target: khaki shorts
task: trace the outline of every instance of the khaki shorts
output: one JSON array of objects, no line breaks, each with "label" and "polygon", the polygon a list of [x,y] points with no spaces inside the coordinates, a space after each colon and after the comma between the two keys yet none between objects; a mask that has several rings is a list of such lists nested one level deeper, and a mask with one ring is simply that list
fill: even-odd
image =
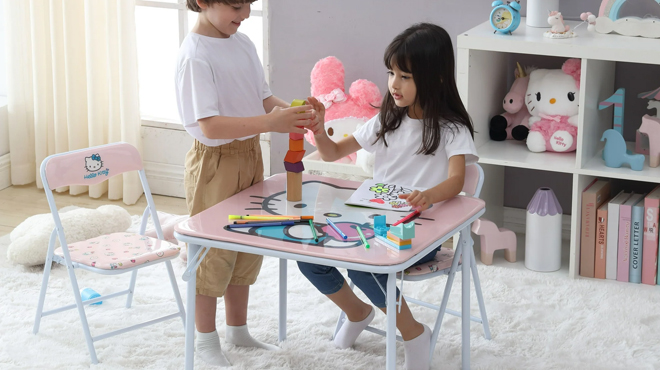
[{"label": "khaki shorts", "polygon": [[[208,147],[196,140],[186,156],[184,182],[188,210],[191,217],[209,208],[256,183],[263,181],[264,169],[258,135],[253,138],[242,141],[236,140],[230,143],[216,147]],[[263,256],[212,248],[197,269],[197,294],[222,298],[228,285],[250,285],[254,284],[261,267]],[[228,220],[219,220],[220,223]]]}]

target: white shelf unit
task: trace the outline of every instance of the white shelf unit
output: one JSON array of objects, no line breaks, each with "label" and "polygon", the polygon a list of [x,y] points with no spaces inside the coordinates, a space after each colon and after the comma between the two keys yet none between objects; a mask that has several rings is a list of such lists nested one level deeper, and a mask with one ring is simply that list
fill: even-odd
[{"label": "white shelf unit", "polygon": [[[653,183],[660,183],[660,168],[649,168],[647,159],[643,171],[634,171],[627,167],[617,169],[606,167],[601,159],[603,144],[599,141],[603,131],[613,126],[613,109],[598,111],[598,103],[614,93],[615,66],[618,62],[660,65],[660,40],[600,34],[588,31],[584,25],[577,29],[578,37],[570,39],[554,40],[542,37],[546,29],[526,27],[524,18],[519,28],[511,35],[494,34],[490,24],[486,22],[458,36],[457,49],[457,83],[461,97],[474,122],[475,130],[475,141],[486,175],[481,197],[488,203],[486,217],[501,225],[503,220],[504,176],[504,167],[512,167],[572,174],[572,202],[569,271],[569,277],[578,277],[580,248],[581,192],[594,178],[620,179]],[[578,129],[578,150],[573,153],[531,153],[524,143],[512,141],[496,142],[490,140],[488,126],[491,117],[502,112],[502,99],[508,91],[507,74],[510,54],[524,54],[544,57],[578,58],[582,60],[580,107]],[[640,122],[624,122],[624,125],[639,125]],[[568,22],[572,29],[580,22]],[[628,100],[633,96],[633,92],[629,92]]]}]

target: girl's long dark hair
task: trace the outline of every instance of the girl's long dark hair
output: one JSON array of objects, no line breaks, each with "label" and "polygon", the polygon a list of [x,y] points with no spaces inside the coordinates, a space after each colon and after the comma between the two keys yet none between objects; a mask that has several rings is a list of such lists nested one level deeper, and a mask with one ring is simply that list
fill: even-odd
[{"label": "girl's long dark hair", "polygon": [[[423,115],[423,139],[417,154],[433,155],[440,145],[443,128],[447,127],[453,130],[459,126],[465,126],[474,137],[474,130],[471,120],[459,96],[454,75],[455,64],[451,39],[447,32],[439,26],[427,23],[419,23],[410,27],[396,37],[387,48],[384,55],[384,63],[390,71],[393,64],[406,73],[411,73],[417,90],[415,103],[419,102]],[[389,92],[384,97],[380,110],[381,128],[374,143],[381,139],[387,147],[386,134],[397,130],[408,111],[408,107],[397,107],[393,98]]]}]

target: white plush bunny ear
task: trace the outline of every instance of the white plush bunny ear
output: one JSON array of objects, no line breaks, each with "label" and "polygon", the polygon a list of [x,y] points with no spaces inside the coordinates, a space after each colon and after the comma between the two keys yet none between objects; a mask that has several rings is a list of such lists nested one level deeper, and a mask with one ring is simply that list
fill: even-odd
[{"label": "white plush bunny ear", "polygon": [[336,89],[340,89],[343,93],[344,89],[344,78],[345,72],[342,62],[334,56],[330,56],[318,61],[313,68],[310,76],[311,88],[311,95],[315,97],[329,93]]}]

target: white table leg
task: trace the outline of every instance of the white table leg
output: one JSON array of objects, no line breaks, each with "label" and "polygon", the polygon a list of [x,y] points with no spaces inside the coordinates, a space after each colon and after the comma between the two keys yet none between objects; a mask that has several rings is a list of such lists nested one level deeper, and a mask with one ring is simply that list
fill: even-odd
[{"label": "white table leg", "polygon": [[[196,269],[193,269],[190,273],[190,277],[187,282],[186,309],[185,342],[185,370],[193,370],[194,366],[195,316],[196,288]],[[201,246],[193,244],[188,244],[188,259],[187,261],[188,267],[196,262],[194,256],[199,250]]]},{"label": "white table leg", "polygon": [[396,303],[396,272],[388,274],[386,301],[387,318],[386,333],[386,370],[395,370],[396,366],[396,314],[397,310]]},{"label": "white table leg", "polygon": [[470,369],[470,285],[471,263],[471,256],[470,249],[473,248],[469,228],[465,228],[461,231],[462,255],[462,307],[461,311],[462,329],[462,369],[466,370]]},{"label": "white table leg", "polygon": [[286,330],[287,308],[287,259],[280,259],[279,270],[279,307],[278,338],[280,342],[284,341],[286,338]]}]

